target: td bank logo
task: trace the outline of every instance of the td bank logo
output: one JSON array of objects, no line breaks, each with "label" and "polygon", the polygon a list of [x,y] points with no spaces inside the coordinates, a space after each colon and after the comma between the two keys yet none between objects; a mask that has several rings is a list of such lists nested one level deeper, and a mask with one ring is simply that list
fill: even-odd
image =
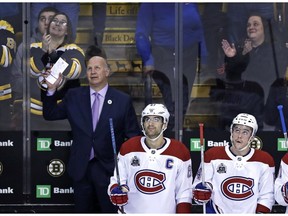
[{"label": "td bank logo", "polygon": [[[200,139],[198,138],[191,138],[190,141],[190,151],[201,151]],[[204,147],[205,150],[205,139],[203,139]]]},{"label": "td bank logo", "polygon": [[287,146],[288,148],[287,143],[285,143],[285,139],[283,138],[278,138],[277,141],[277,150],[280,151],[287,151]]},{"label": "td bank logo", "polygon": [[36,198],[51,198],[51,185],[36,185]]},{"label": "td bank logo", "polygon": [[52,144],[52,139],[50,138],[37,138],[37,151],[51,151],[50,145]]}]

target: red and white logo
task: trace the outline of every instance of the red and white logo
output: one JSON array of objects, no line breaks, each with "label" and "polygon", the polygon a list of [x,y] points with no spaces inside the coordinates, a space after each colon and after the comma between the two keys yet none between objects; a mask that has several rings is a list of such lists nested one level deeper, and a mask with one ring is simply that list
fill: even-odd
[{"label": "red and white logo", "polygon": [[225,196],[229,199],[238,201],[247,199],[254,195],[254,193],[252,189],[254,185],[254,180],[250,178],[247,178],[239,176],[233,176],[235,177],[230,177],[224,180],[221,185],[221,190],[224,195]]},{"label": "red and white logo", "polygon": [[161,172],[157,172],[153,170],[141,170],[136,173],[134,178],[135,184],[138,190],[143,193],[148,194],[153,194],[158,193],[164,190],[165,189],[164,182],[166,179],[165,173]]}]

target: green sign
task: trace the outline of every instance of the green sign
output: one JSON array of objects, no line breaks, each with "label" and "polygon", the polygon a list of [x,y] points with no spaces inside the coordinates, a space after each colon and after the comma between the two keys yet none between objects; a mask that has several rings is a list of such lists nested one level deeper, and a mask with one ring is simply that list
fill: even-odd
[{"label": "green sign", "polygon": [[[191,138],[190,141],[190,151],[201,151],[200,139],[198,138]],[[204,147],[204,151],[205,149],[205,139],[203,139]]]},{"label": "green sign", "polygon": [[285,139],[283,138],[278,138],[277,141],[277,150],[280,151],[287,151],[287,143],[285,143]]},{"label": "green sign", "polygon": [[51,198],[51,185],[36,185],[36,198]]},{"label": "green sign", "polygon": [[50,145],[52,144],[52,139],[50,138],[37,138],[37,151],[51,151]]}]

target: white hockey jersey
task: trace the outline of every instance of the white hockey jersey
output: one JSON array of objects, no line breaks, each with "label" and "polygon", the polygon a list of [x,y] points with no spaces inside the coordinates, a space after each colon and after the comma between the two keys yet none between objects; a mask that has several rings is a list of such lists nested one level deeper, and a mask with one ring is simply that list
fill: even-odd
[{"label": "white hockey jersey", "polygon": [[[124,206],[125,213],[175,213],[177,204],[185,202],[186,203],[192,203],[192,184],[193,180],[192,169],[192,164],[190,152],[186,146],[178,141],[166,138],[166,144],[159,149],[151,149],[144,143],[145,137],[138,136],[130,139],[123,144],[118,155],[118,161],[121,185],[123,184],[127,184],[130,190],[128,193],[128,204]],[[110,187],[117,183],[116,171],[114,171],[114,176],[111,177],[110,184],[108,188],[108,193],[110,196]]]},{"label": "white hockey jersey", "polygon": [[[212,212],[219,213],[233,213],[237,214],[248,213],[256,213],[256,209],[260,212],[270,212],[274,203],[274,184],[275,166],[273,158],[266,152],[259,150],[251,149],[249,153],[245,156],[235,156],[230,150],[228,145],[224,147],[213,147],[205,152],[204,166],[205,178],[205,182],[210,182],[213,186],[211,201],[207,206],[207,210],[212,207]],[[202,171],[201,165],[193,183],[193,189],[202,179]]]},{"label": "white hockey jersey", "polygon": [[[288,181],[288,153],[286,153],[281,160],[279,170],[278,175],[275,181],[275,192],[274,190],[275,199],[279,205],[286,206],[288,206],[288,201],[287,199],[285,200],[281,192],[281,189],[284,184]],[[286,207],[286,213],[288,213],[288,207]]]}]

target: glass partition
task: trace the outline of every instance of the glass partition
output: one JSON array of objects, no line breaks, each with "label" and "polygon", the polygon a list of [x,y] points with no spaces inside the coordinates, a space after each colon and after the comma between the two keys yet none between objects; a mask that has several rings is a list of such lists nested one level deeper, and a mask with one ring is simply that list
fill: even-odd
[{"label": "glass partition", "polygon": [[[73,143],[70,124],[67,120],[47,121],[43,118],[41,94],[45,93],[46,85],[44,79],[46,68],[52,68],[60,56],[54,55],[45,56],[50,49],[61,50],[61,54],[74,50],[63,60],[72,62],[61,87],[59,101],[63,99],[69,89],[88,85],[84,60],[84,53],[88,46],[94,44],[100,46],[105,50],[111,72],[109,79],[109,85],[130,95],[140,124],[141,112],[148,103],[162,103],[166,105],[170,113],[169,127],[165,132],[165,136],[178,139],[185,143],[190,150],[193,160],[193,174],[195,175],[199,165],[199,123],[204,123],[206,148],[219,145],[224,145],[230,142],[229,133],[232,120],[239,113],[243,112],[253,114],[258,122],[259,134],[252,144],[257,148],[263,148],[275,156],[276,168],[287,148],[283,136],[278,106],[282,104],[286,123],[288,118],[287,91],[287,58],[288,18],[285,3],[131,3],[126,2],[88,3],[38,3],[0,3],[2,54],[0,61],[1,78],[0,91],[0,145],[1,149],[0,176],[3,180],[2,188],[13,189],[13,194],[0,194],[0,205],[4,207],[20,205],[27,206],[59,206],[59,212],[67,207],[73,206],[73,189],[65,167],[69,156],[69,148]],[[43,45],[42,40],[46,37],[51,21],[61,27],[66,26],[69,30],[65,41],[51,47]],[[68,21],[52,20],[53,15],[59,12],[64,12],[70,17]]]}]

